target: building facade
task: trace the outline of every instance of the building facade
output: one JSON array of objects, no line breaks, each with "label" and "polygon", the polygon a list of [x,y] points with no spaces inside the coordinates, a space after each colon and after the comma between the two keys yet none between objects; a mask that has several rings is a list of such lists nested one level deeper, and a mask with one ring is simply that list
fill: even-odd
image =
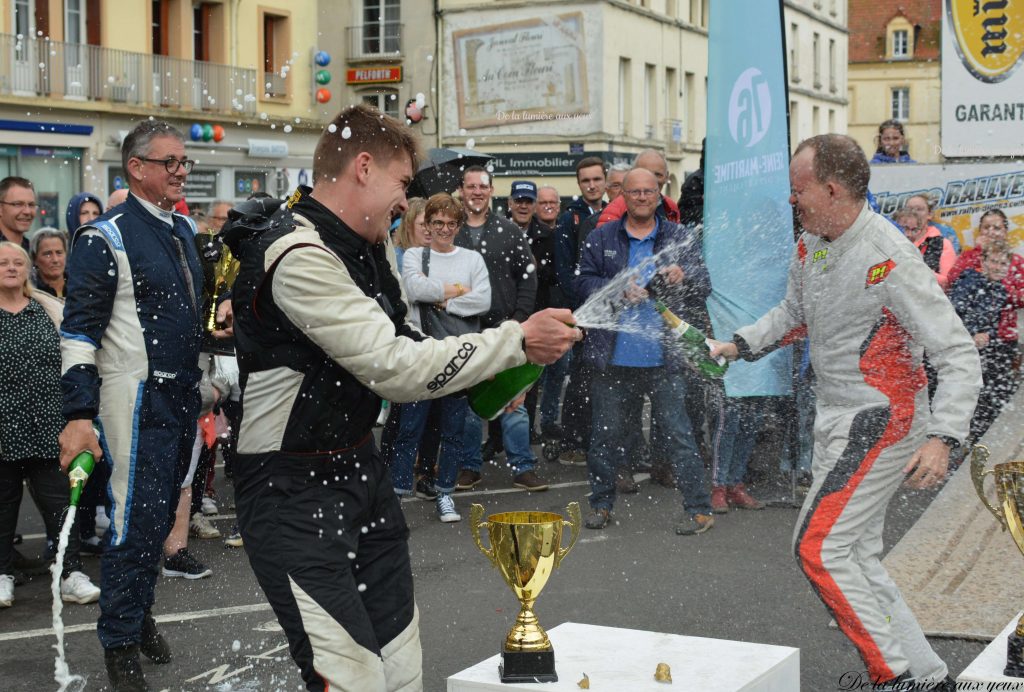
[{"label": "building facade", "polygon": [[848,106],[846,86],[846,72],[848,45],[847,18],[847,0],[784,0],[784,28],[787,50],[786,60],[789,86],[790,143],[793,149],[802,140],[815,135],[832,132],[847,133]]},{"label": "building facade", "polygon": [[41,206],[37,224],[64,227],[64,208],[75,193],[89,190],[102,198],[125,183],[120,158],[120,140],[142,118],[166,119],[187,134],[187,154],[198,162],[185,187],[188,203],[201,206],[216,198],[243,199],[256,189],[281,194],[305,175],[328,109],[315,101],[312,59],[316,34],[316,2],[303,0],[159,0],[126,2],[119,0],[0,0],[0,176],[22,175],[35,183]]},{"label": "building facade", "polygon": [[850,21],[849,97],[850,107],[849,134],[858,140],[870,159],[877,147],[878,125],[892,117],[903,123],[911,158],[924,163],[941,162],[939,131],[941,111],[940,63],[942,0],[850,0]]}]

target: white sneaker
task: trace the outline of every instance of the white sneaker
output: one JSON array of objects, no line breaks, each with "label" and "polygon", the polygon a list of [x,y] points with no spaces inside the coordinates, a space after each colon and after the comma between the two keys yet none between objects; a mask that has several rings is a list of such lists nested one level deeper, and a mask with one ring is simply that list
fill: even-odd
[{"label": "white sneaker", "polygon": [[101,534],[109,528],[110,524],[110,520],[105,511],[105,507],[101,505],[96,508],[95,519],[95,524],[98,531]]},{"label": "white sneaker", "polygon": [[60,589],[61,595],[63,601],[81,604],[88,604],[99,600],[100,596],[100,589],[91,582],[88,576],[79,571],[72,571],[69,576],[61,581]]},{"label": "white sneaker", "polygon": [[221,537],[220,531],[200,512],[197,512],[192,515],[189,527],[189,532],[191,536],[203,539],[213,539]]},{"label": "white sneaker", "polygon": [[439,520],[444,523],[451,523],[461,521],[461,515],[456,511],[454,501],[451,494],[443,493],[439,493],[436,502],[437,512]]},{"label": "white sneaker", "polygon": [[13,575],[2,574],[4,575],[0,575],[0,607],[10,607],[14,600],[14,579]]},{"label": "white sneaker", "polygon": [[219,509],[214,499],[205,495],[201,502],[201,510],[203,515],[210,516],[219,514]]}]

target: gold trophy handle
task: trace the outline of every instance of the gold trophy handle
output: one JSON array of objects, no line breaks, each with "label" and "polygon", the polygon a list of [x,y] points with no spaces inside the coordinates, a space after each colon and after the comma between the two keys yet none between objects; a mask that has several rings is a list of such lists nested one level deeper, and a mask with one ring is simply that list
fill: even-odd
[{"label": "gold trophy handle", "polygon": [[470,530],[475,543],[478,548],[489,560],[493,566],[497,566],[496,558],[493,547],[489,549],[484,547],[480,534],[480,529],[488,525],[488,522],[482,521],[484,513],[484,509],[482,505],[474,503],[470,509]]},{"label": "gold trophy handle", "polygon": [[989,501],[984,490],[984,476],[993,474],[994,470],[985,470],[989,457],[989,449],[983,445],[976,445],[972,448],[970,473],[977,494],[986,508],[995,516],[1006,531],[1006,522],[1005,517],[1001,509]]},{"label": "gold trophy handle", "polygon": [[567,512],[570,518],[570,521],[563,520],[563,527],[568,526],[571,530],[570,542],[566,548],[559,548],[556,557],[554,565],[557,568],[562,560],[568,555],[576,543],[579,535],[582,523],[581,518],[581,512],[578,502],[570,502],[567,507]]}]

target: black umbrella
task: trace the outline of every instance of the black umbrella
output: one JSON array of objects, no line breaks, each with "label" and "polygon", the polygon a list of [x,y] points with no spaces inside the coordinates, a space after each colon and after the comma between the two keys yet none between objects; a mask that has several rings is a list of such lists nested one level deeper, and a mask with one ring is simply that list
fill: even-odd
[{"label": "black umbrella", "polygon": [[468,166],[477,165],[485,166],[494,157],[474,150],[462,148],[433,148],[428,151],[428,157],[420,166],[407,192],[408,197],[428,197],[439,192],[452,193],[461,186],[463,170]]}]

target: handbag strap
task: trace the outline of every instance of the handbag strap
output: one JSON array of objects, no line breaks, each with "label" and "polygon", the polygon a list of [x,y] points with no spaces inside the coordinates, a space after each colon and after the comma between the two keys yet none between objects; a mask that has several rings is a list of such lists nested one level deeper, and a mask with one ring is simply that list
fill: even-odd
[{"label": "handbag strap", "polygon": [[430,255],[431,251],[429,247],[424,247],[422,255],[421,266],[424,276],[429,276],[429,267]]},{"label": "handbag strap", "polygon": [[[421,269],[424,276],[429,276],[430,247],[424,247],[421,258]],[[426,322],[425,317],[425,313],[433,306],[422,302],[417,302],[420,314],[420,320],[421,328],[425,326]]]}]

